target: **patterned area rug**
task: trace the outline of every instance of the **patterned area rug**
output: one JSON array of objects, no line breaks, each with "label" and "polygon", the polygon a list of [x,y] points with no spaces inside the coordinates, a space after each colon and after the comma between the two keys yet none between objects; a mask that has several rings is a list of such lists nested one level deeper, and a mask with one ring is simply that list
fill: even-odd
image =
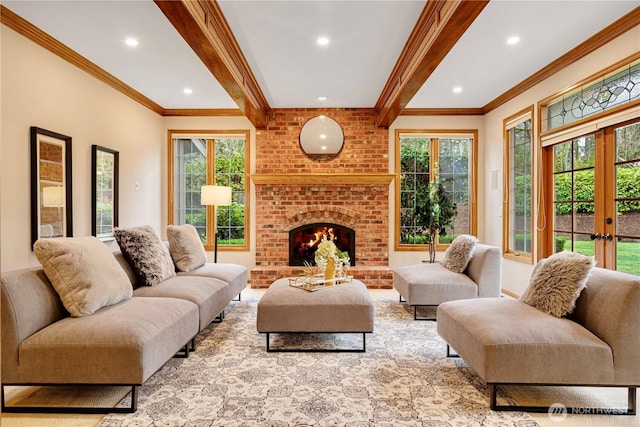
[{"label": "patterned area rug", "polygon": [[[250,297],[229,306],[222,324],[212,324],[196,338],[196,351],[186,359],[172,359],[140,388],[137,412],[129,415],[115,414],[106,416],[99,425],[104,427],[119,426],[458,426],[509,426],[526,427],[539,425],[527,414],[518,412],[492,412],[489,408],[489,390],[464,364],[463,360],[445,357],[445,344],[437,335],[435,322],[413,321],[413,311],[394,300],[377,298],[375,332],[367,335],[367,353],[266,353],[264,335],[256,332],[256,313],[258,297]],[[362,334],[318,335],[272,336],[274,347],[279,345],[323,346],[327,348],[361,346]],[[508,403],[506,396],[501,396],[501,403]]]}]

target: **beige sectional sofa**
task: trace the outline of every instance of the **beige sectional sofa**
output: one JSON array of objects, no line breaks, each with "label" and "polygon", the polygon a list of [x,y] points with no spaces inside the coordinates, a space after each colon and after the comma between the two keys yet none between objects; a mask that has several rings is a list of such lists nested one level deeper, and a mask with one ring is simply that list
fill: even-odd
[{"label": "beige sectional sofa", "polygon": [[593,268],[571,314],[557,318],[521,301],[510,298],[485,298],[444,302],[437,309],[437,330],[440,335],[479,377],[491,387],[491,409],[498,410],[548,411],[546,407],[501,406],[496,404],[496,386],[512,384],[607,386],[628,388],[628,409],[611,409],[589,408],[590,413],[614,413],[635,414],[636,400],[636,389],[640,384],[640,337],[636,329],[640,323],[640,277],[600,268]]},{"label": "beige sectional sofa", "polygon": [[[129,277],[133,296],[99,309],[92,314],[73,318],[65,308],[59,295],[42,268],[28,268],[2,273],[1,337],[2,341],[2,412],[132,412],[136,410],[136,389],[176,354],[186,357],[194,347],[194,336],[215,319],[222,319],[225,307],[246,287],[248,273],[246,268],[232,264],[207,264],[188,272],[181,272],[154,286],[140,286],[131,267],[118,249],[113,254]],[[126,408],[91,408],[5,407],[4,387],[8,385],[51,385],[55,384],[95,384],[126,385],[132,388],[131,406]]]}]

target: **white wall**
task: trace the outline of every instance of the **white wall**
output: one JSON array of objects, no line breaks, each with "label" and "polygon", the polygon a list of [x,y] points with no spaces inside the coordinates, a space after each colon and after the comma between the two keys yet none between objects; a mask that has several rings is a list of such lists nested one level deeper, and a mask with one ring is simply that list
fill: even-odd
[{"label": "white wall", "polygon": [[[73,232],[75,236],[91,235],[91,145],[96,144],[120,151],[120,227],[149,224],[160,231],[165,196],[160,185],[164,175],[162,161],[165,140],[162,130],[162,117],[21,36],[5,26],[1,26],[1,54],[2,72],[0,81],[2,114],[0,124],[0,264],[2,271],[38,264],[31,250],[30,211],[30,150],[29,127],[36,126],[72,137]],[[139,191],[134,190],[138,181]]]},{"label": "white wall", "polygon": [[[162,193],[165,199],[163,203],[162,222],[165,226],[168,222],[168,204],[166,198],[168,191],[168,130],[250,130],[250,169],[251,173],[255,172],[256,140],[256,129],[246,117],[165,117],[163,121],[163,138],[164,143],[162,154],[163,171],[162,184]],[[218,263],[234,263],[242,265],[250,269],[255,266],[255,186],[251,181],[250,186],[250,251],[228,251],[218,250]],[[213,252],[207,252],[208,260],[213,262]]]}]

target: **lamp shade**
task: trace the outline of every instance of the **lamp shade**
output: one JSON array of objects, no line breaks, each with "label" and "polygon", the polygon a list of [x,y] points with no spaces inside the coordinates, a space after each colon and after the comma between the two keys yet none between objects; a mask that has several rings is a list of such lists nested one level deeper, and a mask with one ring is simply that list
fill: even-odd
[{"label": "lamp shade", "polygon": [[60,186],[47,186],[42,189],[42,205],[45,207],[63,207],[65,204],[65,196],[64,187]]},{"label": "lamp shade", "polygon": [[230,205],[231,203],[232,187],[210,185],[206,185],[201,187],[201,205],[219,206]]}]

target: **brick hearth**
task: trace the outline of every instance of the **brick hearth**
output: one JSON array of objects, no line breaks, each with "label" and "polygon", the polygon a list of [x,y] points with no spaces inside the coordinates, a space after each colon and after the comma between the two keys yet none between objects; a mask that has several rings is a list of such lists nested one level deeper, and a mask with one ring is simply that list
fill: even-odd
[{"label": "brick hearth", "polygon": [[[267,287],[278,278],[295,276],[302,273],[302,267],[288,267],[288,231],[302,225],[321,222],[335,223],[354,229],[356,234],[356,255],[357,265],[349,268],[348,273],[372,288],[392,288],[392,269],[388,268],[389,188],[393,177],[388,170],[388,131],[375,126],[375,114],[369,109],[279,109],[274,111],[266,129],[256,132],[256,172],[251,176],[255,186],[256,204],[256,267],[250,273],[250,285],[255,288]],[[336,159],[324,162],[315,161],[305,156],[299,146],[298,138],[301,127],[307,120],[322,113],[337,120],[343,128],[345,139],[343,150]]]}]

